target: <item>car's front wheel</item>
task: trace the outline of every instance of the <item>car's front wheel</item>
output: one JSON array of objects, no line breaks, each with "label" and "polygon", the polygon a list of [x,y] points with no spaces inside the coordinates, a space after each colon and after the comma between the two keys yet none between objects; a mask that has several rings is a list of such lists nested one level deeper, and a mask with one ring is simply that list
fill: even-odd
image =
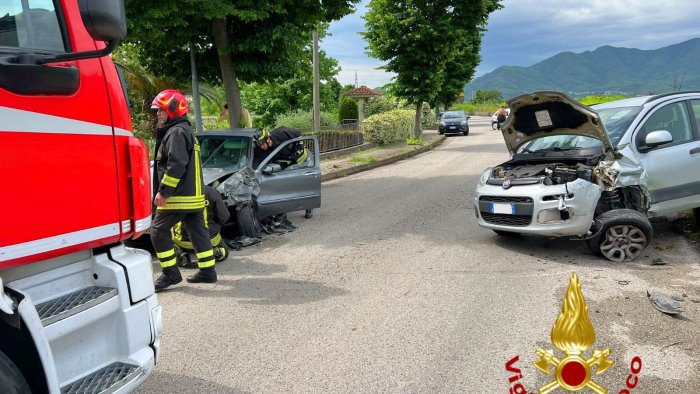
[{"label": "car's front wheel", "polygon": [[236,220],[239,227],[240,234],[252,238],[260,238],[262,235],[262,229],[258,218],[256,205],[253,202],[242,206],[236,212]]},{"label": "car's front wheel", "polygon": [[596,218],[599,230],[596,236],[586,241],[589,247],[594,253],[601,255],[609,260],[617,262],[629,261],[633,260],[640,255],[645,248],[650,244],[653,236],[653,229],[647,217],[643,214],[637,211],[628,209],[618,209],[605,212]]},{"label": "car's front wheel", "polygon": [[467,136],[469,133],[469,129],[467,128],[466,130],[461,133],[465,136]]},{"label": "car's front wheel", "polygon": [[492,122],[491,125],[493,130],[499,129],[498,128],[498,123],[496,122]]}]

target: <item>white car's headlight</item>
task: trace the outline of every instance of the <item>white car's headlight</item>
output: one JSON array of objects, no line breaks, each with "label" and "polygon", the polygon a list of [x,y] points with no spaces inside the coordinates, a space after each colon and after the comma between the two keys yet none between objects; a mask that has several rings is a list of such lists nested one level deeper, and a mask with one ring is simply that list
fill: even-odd
[{"label": "white car's headlight", "polygon": [[480,178],[479,183],[481,186],[486,185],[491,175],[492,169],[493,168],[489,167],[482,173]]}]

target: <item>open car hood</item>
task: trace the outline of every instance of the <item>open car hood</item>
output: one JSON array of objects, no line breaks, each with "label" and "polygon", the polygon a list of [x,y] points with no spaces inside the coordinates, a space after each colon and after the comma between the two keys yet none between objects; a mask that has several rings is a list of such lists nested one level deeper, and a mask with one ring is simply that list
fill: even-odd
[{"label": "open car hood", "polygon": [[512,156],[520,146],[532,140],[551,135],[580,135],[594,138],[601,141],[606,154],[612,155],[614,151],[604,126],[597,113],[590,108],[579,103],[561,92],[541,91],[517,96],[508,102],[511,112],[501,128],[506,145]]}]

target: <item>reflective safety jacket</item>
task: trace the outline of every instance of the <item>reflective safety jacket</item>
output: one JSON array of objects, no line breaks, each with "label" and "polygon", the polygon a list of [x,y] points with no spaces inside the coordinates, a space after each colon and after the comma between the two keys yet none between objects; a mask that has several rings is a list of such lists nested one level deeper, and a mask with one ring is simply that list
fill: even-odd
[{"label": "reflective safety jacket", "polygon": [[167,197],[165,206],[157,207],[157,211],[171,211],[190,212],[201,210],[205,207],[204,185],[202,176],[200,155],[198,142],[192,131],[191,126],[185,115],[169,120],[159,132],[167,129],[156,154],[156,165],[159,182],[157,191]]}]

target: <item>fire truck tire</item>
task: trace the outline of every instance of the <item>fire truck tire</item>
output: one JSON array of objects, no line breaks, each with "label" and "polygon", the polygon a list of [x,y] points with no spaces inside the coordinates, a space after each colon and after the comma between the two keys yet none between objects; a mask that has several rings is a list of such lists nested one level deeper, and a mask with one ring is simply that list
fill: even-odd
[{"label": "fire truck tire", "polygon": [[240,234],[252,238],[260,238],[262,235],[262,230],[257,213],[257,207],[253,204],[245,204],[240,210],[236,211],[236,217],[239,228]]},{"label": "fire truck tire", "polygon": [[31,394],[31,390],[24,377],[17,367],[15,365],[4,353],[0,352],[0,393],[13,394]]}]

